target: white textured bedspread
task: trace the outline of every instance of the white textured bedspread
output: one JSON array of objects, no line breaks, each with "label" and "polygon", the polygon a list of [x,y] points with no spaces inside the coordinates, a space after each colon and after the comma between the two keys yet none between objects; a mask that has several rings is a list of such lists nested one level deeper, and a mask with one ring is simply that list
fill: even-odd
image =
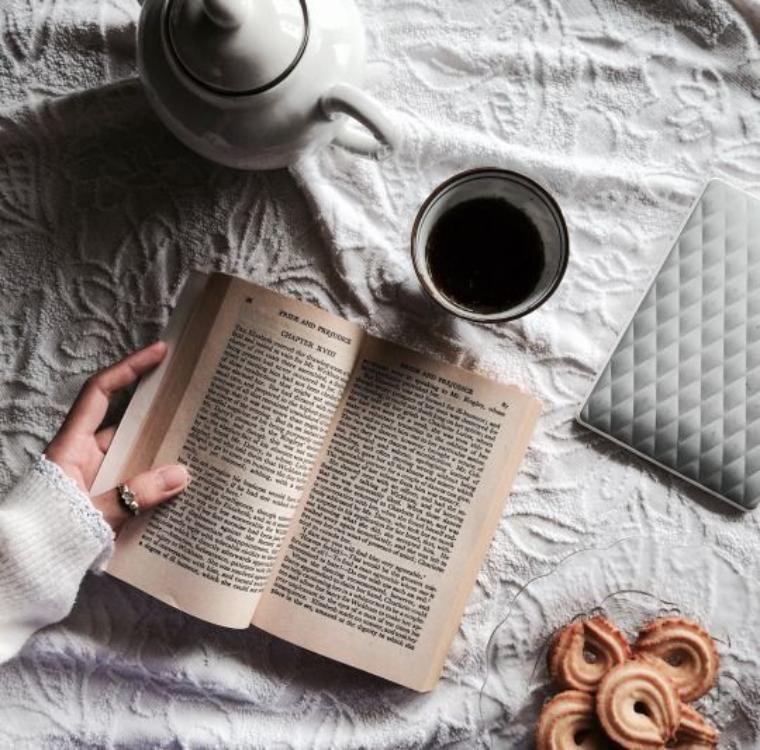
[{"label": "white textured bedspread", "polygon": [[[760,191],[760,7],[749,0],[408,0],[362,1],[369,47],[368,89],[396,109],[405,141],[399,153],[379,164],[330,149],[290,172],[247,174],[214,166],[188,152],[155,120],[134,77],[136,0],[2,0],[0,18],[0,489],[8,486],[52,435],[87,374],[158,335],[189,268],[205,265],[236,273],[341,314],[384,336],[527,388],[545,401],[545,411],[455,639],[442,681],[432,694],[416,695],[257,632],[229,632],[195,621],[109,578],[88,576],[71,617],[35,636],[16,660],[0,669],[0,747],[478,748],[487,744],[526,748],[535,710],[525,707],[518,673],[480,702],[489,636],[508,613],[513,651],[499,656],[520,666],[552,626],[603,601],[612,589],[659,589],[651,611],[688,611],[719,628],[726,670],[706,709],[725,729],[726,747],[759,747],[760,655],[756,634],[760,613],[760,514],[740,516],[576,426],[573,415],[705,179],[716,175]],[[467,324],[436,310],[418,289],[409,258],[409,231],[416,208],[438,181],[458,170],[480,165],[510,166],[537,174],[550,184],[568,218],[572,256],[563,285],[547,305],[522,321],[488,328]],[[619,550],[607,569],[590,553],[564,577],[570,553],[637,537],[677,541]],[[696,567],[670,565],[669,544],[691,544]],[[546,578],[509,603],[532,578],[557,570]],[[608,579],[582,589],[603,568]]]}]

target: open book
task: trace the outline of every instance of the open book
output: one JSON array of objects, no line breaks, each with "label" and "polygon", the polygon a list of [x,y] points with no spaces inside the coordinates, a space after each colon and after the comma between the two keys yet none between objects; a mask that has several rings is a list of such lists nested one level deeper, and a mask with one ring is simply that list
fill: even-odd
[{"label": "open book", "polygon": [[335,315],[231,276],[194,273],[186,283],[165,334],[170,351],[158,369],[142,381],[131,402],[92,489],[97,494],[154,465],[178,460],[188,465],[192,481],[182,495],[125,525],[107,572],[185,612],[221,626],[242,628],[254,625],[285,640],[422,692],[434,687],[541,407],[537,400],[515,389],[378,339]]}]

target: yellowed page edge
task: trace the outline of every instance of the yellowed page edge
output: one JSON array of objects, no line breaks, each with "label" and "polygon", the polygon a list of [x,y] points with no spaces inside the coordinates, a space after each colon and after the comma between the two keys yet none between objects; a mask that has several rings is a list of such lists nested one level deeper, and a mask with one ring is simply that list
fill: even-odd
[{"label": "yellowed page edge", "polygon": [[139,436],[145,420],[171,366],[178,346],[182,336],[197,307],[206,287],[209,277],[206,273],[193,270],[184,284],[161,340],[167,343],[167,355],[160,365],[141,380],[120,422],[107,454],[98,472],[91,488],[92,495],[99,495],[117,485],[123,478],[126,465],[132,454],[132,449]]}]

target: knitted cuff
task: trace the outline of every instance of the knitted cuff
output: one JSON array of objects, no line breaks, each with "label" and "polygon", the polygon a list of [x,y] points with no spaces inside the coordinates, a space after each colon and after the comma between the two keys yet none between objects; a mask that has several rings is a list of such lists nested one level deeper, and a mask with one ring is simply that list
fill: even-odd
[{"label": "knitted cuff", "polygon": [[93,563],[90,569],[96,572],[102,571],[103,567],[113,553],[114,533],[99,510],[94,507],[90,499],[69,476],[65,474],[58,465],[50,461],[42,454],[30,470],[40,476],[67,501],[69,510],[79,523],[96,541],[102,550]]}]

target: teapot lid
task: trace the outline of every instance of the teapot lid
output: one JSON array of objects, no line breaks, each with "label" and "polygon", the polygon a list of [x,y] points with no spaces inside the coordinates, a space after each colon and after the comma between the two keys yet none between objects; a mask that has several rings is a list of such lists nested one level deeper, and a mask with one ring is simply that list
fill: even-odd
[{"label": "teapot lid", "polygon": [[174,53],[185,72],[198,83],[219,93],[228,94],[249,94],[261,92],[279,83],[295,66],[303,53],[308,36],[308,17],[304,0],[169,0],[168,33]]}]

